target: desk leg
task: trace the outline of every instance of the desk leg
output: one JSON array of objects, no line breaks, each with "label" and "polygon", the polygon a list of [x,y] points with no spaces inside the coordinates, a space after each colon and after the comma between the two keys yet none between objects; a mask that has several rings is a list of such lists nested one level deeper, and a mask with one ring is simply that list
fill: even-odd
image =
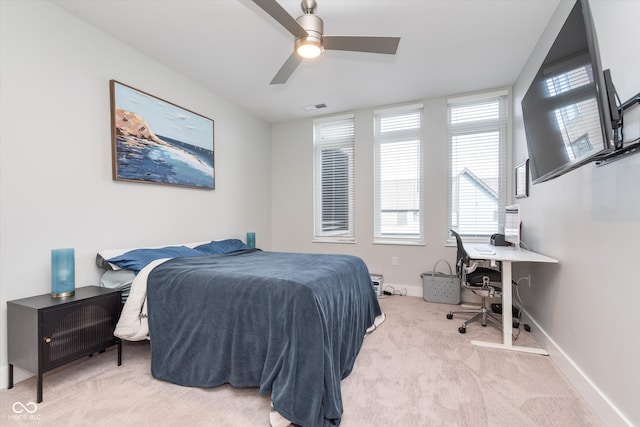
[{"label": "desk leg", "polygon": [[512,332],[513,334],[512,324],[512,265],[510,261],[503,261],[502,266],[502,309],[503,331],[503,344],[507,347],[512,347]]},{"label": "desk leg", "polygon": [[512,326],[513,321],[512,316],[512,268],[511,261],[502,261],[502,311],[503,333],[503,344],[480,341],[470,341],[474,345],[530,353],[544,355],[549,355],[548,350],[519,346],[513,346],[512,335],[513,331]]}]

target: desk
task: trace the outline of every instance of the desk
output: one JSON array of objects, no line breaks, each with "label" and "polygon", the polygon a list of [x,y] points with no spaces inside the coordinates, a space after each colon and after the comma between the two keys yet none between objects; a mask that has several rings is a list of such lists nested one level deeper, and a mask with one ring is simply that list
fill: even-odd
[{"label": "desk", "polygon": [[481,260],[498,261],[502,262],[502,310],[503,340],[503,344],[487,342],[473,340],[471,344],[475,345],[537,354],[548,355],[547,351],[542,349],[518,346],[513,346],[512,333],[512,263],[519,262],[558,263],[556,259],[527,250],[520,248],[501,246],[494,246],[486,244],[468,242],[463,245],[471,259]]}]

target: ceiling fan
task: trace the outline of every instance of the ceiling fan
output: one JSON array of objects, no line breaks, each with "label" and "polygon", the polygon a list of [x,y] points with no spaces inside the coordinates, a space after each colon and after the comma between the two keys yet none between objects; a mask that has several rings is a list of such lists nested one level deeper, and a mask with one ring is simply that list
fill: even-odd
[{"label": "ceiling fan", "polygon": [[395,55],[401,37],[351,36],[324,36],[323,31],[323,20],[315,14],[317,6],[317,0],[302,0],[301,5],[304,15],[295,19],[275,0],[251,0],[295,36],[294,51],[289,57],[274,77],[270,84],[284,84],[304,58],[314,58],[318,56],[325,50],[333,50],[354,51]]}]

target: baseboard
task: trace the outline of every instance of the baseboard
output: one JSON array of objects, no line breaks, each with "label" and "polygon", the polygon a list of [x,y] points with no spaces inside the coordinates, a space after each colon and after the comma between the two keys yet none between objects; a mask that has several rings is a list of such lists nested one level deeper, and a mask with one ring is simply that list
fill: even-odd
[{"label": "baseboard", "polygon": [[[400,284],[384,283],[385,291],[387,287],[392,288],[388,291],[394,290],[400,292],[404,294],[405,290],[407,296],[411,296],[423,298],[424,289],[422,285],[418,286]],[[481,299],[477,296],[467,289],[462,289],[461,295],[461,299],[463,303],[479,304]],[[500,301],[497,298],[496,301]]]},{"label": "baseboard", "polygon": [[[3,366],[1,367],[0,368],[0,390],[8,388],[8,366]],[[14,378],[15,380],[15,375]]]},{"label": "baseboard", "polygon": [[538,323],[523,309],[523,318],[526,318],[528,322],[536,326],[531,330],[541,347],[546,348],[549,352],[549,356],[556,365],[605,425],[609,427],[633,427],[633,425],[608,398],[589,378],[571,358],[567,353],[563,351]]},{"label": "baseboard", "polygon": [[384,291],[388,291],[392,292],[394,291],[406,296],[423,297],[423,286],[401,285],[388,283],[384,283]]}]

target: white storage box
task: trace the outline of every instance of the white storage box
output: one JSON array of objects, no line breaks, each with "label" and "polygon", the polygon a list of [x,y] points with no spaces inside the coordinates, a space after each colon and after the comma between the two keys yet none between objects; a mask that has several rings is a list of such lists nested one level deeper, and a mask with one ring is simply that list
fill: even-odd
[{"label": "white storage box", "polygon": [[383,275],[375,274],[371,274],[370,276],[376,295],[378,296],[382,295],[383,291]]}]

